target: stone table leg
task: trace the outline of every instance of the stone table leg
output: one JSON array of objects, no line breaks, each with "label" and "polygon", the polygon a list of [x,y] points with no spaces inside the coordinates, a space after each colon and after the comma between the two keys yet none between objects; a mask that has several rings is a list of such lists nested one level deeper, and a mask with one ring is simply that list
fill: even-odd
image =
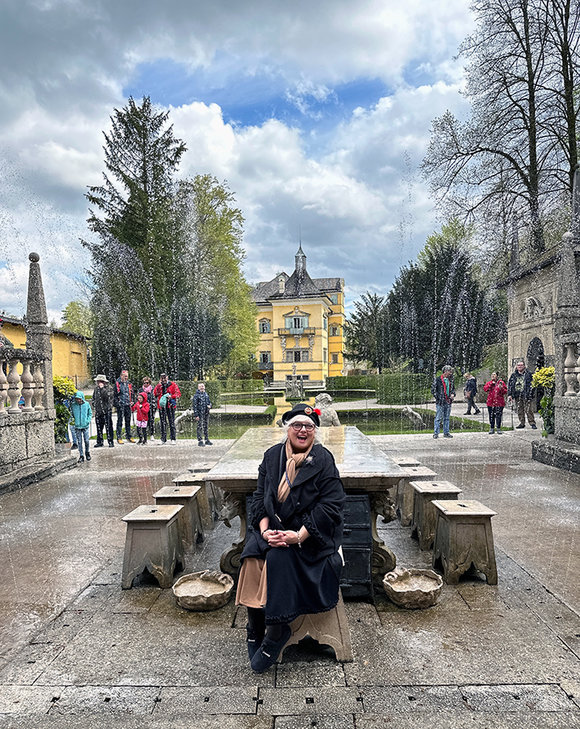
[{"label": "stone table leg", "polygon": [[220,559],[220,567],[221,571],[231,575],[235,579],[237,579],[240,567],[240,557],[243,550],[247,532],[246,496],[235,494],[225,491],[222,506],[219,517],[229,528],[230,520],[237,516],[240,518],[240,527],[239,536],[237,540],[233,542],[231,547],[223,552]]}]

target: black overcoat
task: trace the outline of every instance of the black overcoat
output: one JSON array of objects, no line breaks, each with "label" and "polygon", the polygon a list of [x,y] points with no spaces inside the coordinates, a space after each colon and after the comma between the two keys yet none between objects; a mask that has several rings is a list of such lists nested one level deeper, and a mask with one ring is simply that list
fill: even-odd
[{"label": "black overcoat", "polygon": [[[337,604],[342,559],[337,550],[342,545],[343,523],[344,489],[332,454],[320,444],[315,444],[306,460],[298,470],[288,497],[283,504],[277,501],[278,486],[285,468],[285,441],[267,450],[259,468],[258,485],[252,499],[248,534],[241,558],[256,557],[266,559],[267,579],[266,620],[268,624],[289,622],[300,615],[327,611]],[[270,548],[260,534],[259,523],[264,516],[268,516],[270,529],[297,530],[304,525],[310,536],[299,546]]]}]

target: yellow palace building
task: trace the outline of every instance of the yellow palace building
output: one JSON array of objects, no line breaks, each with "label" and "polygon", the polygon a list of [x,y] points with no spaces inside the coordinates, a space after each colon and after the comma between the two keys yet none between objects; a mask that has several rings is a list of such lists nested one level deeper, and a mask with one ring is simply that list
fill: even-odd
[{"label": "yellow palace building", "polygon": [[[51,333],[53,375],[57,375],[70,377],[74,382],[76,387],[82,387],[91,381],[90,366],[89,361],[90,353],[88,340],[84,336],[72,333],[62,329],[52,328]],[[26,332],[23,320],[2,314],[0,316],[3,320],[2,333],[15,348],[26,349]]]},{"label": "yellow palace building", "polygon": [[257,283],[251,294],[258,308],[257,324],[260,335],[260,343],[256,353],[257,369],[270,380],[274,387],[282,387],[293,377],[303,380],[305,384],[323,387],[327,376],[339,376],[343,374],[344,354],[344,278],[311,278],[306,269],[306,256],[300,246],[295,256],[295,268],[290,277],[283,271],[270,281]]}]

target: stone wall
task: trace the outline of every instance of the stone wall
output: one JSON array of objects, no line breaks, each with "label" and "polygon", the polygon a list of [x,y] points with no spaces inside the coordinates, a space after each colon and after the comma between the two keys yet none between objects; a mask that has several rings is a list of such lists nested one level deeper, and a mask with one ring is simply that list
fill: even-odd
[{"label": "stone wall", "polygon": [[4,475],[13,471],[33,464],[39,461],[49,460],[53,458],[55,453],[54,436],[54,423],[55,413],[53,409],[39,412],[25,413],[13,413],[2,418],[0,425],[0,475]]},{"label": "stone wall", "polygon": [[519,277],[511,282],[507,289],[508,301],[508,371],[512,371],[518,358],[524,358],[526,365],[533,372],[537,363],[528,360],[528,350],[533,339],[537,338],[541,341],[544,351],[544,362],[546,366],[554,364],[555,349],[554,326],[557,296],[557,284],[556,265],[550,263],[541,268],[519,274]]}]

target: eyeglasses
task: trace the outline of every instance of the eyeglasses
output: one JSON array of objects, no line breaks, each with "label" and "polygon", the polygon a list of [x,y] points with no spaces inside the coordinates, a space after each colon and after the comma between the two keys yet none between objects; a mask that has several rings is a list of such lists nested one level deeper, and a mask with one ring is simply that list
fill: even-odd
[{"label": "eyeglasses", "polygon": [[294,423],[292,423],[290,427],[296,432],[298,432],[304,428],[307,432],[311,432],[314,430],[315,426],[314,424],[309,424],[298,422]]}]

